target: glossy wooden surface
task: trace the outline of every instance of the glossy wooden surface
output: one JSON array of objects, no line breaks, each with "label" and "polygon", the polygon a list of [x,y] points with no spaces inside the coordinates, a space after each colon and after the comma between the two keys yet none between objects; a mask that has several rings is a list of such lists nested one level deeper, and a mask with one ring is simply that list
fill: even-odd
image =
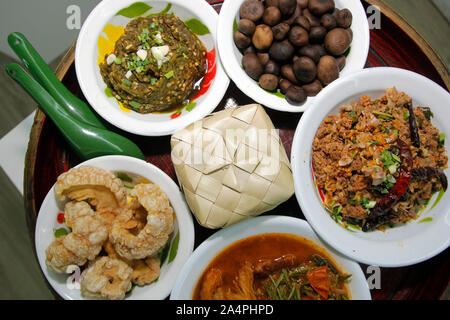
[{"label": "glossy wooden surface", "polygon": [[[417,72],[433,80],[448,89],[450,85],[448,71],[433,49],[400,17],[388,7],[379,1],[372,0],[368,2],[378,5],[382,11],[381,29],[371,30],[371,47],[366,67],[391,66],[407,69]],[[37,213],[44,198],[59,174],[80,162],[69,149],[52,122],[47,120],[39,111],[36,116],[26,160],[24,193],[30,231],[34,235],[34,226]],[[373,299],[439,299],[449,284],[450,255],[448,251],[423,263],[405,268],[381,268],[381,289],[375,289],[371,291]],[[158,166],[176,181],[175,173],[170,157],[169,137],[141,137],[125,134],[141,147],[148,161]],[[266,109],[280,133],[283,143],[289,156],[294,132],[301,115],[288,114]],[[58,69],[57,74],[72,92],[84,99],[77,82],[73,62],[73,46],[66,55]],[[279,214],[288,215],[304,219],[295,197],[292,198],[267,214]],[[223,109],[228,100],[232,99],[241,105],[253,102],[246,96],[231,82],[228,91],[216,110]],[[204,228],[195,223],[196,247],[215,231]],[[222,1],[209,1],[216,10],[220,11]],[[367,266],[360,265],[368,278],[371,274]]]}]

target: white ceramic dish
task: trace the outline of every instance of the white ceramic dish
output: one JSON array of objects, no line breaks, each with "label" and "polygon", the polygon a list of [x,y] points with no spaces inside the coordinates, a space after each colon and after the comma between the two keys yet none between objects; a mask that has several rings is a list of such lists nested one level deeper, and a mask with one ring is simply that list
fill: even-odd
[{"label": "white ceramic dish", "polygon": [[284,216],[263,216],[244,221],[219,231],[203,242],[194,252],[179,274],[171,294],[170,299],[175,300],[191,300],[196,284],[202,273],[209,264],[217,255],[222,250],[239,240],[255,235],[267,233],[286,233],[301,236],[313,242],[317,245],[325,249],[341,270],[342,272],[352,274],[351,280],[348,285],[352,299],[359,300],[370,300],[371,298],[367,282],[360,266],[356,263],[344,257],[323,243],[316,235],[306,221],[300,219]]},{"label": "white ceramic dish", "polygon": [[[89,160],[79,165],[89,165],[105,169],[114,172],[127,172],[136,174],[158,185],[168,196],[176,215],[174,232],[171,239],[172,243],[177,233],[179,234],[179,241],[178,250],[174,260],[168,264],[168,260],[163,264],[158,281],[144,287],[136,287],[126,299],[142,299],[155,300],[167,298],[174,284],[177,275],[193,251],[194,241],[194,230],[192,217],[182,194],[175,182],[161,170],[151,164],[138,159],[122,156],[106,156]],[[64,299],[73,300],[83,299],[79,289],[74,288],[68,280],[68,275],[57,274],[47,269],[45,262],[46,258],[45,250],[54,239],[54,230],[61,227],[56,218],[58,213],[63,211],[64,205],[55,198],[53,186],[45,198],[39,211],[35,232],[35,245],[40,266],[46,278],[55,291]]]},{"label": "white ceramic dish", "polygon": [[[302,105],[296,106],[289,104],[285,99],[265,91],[252,79],[248,76],[242,68],[242,55],[234,44],[233,35],[233,27],[234,21],[239,21],[239,9],[241,5],[245,0],[234,0],[232,1],[225,1],[220,12],[217,35],[219,52],[223,64],[228,75],[245,94],[266,107],[280,111],[296,113],[303,112],[309,108],[315,99],[315,97],[309,97]],[[353,72],[363,69],[365,65],[369,51],[370,41],[369,26],[364,8],[359,0],[335,0],[336,8],[347,8],[352,12],[353,18],[353,22],[351,28],[353,32],[353,39],[350,52],[347,58],[346,65],[340,74],[341,78]]]},{"label": "white ceramic dish", "polygon": [[[339,225],[331,218],[324,208],[313,181],[311,161],[312,145],[316,132],[325,117],[330,114],[338,113],[340,106],[357,100],[363,95],[368,95],[373,99],[381,97],[387,88],[396,87],[399,92],[403,91],[411,97],[414,107],[419,106],[430,107],[434,115],[432,123],[449,137],[450,133],[450,120],[449,116],[450,94],[438,85],[425,77],[409,71],[395,68],[370,68],[348,76],[333,83],[324,91],[317,96],[313,106],[302,116],[295,134],[292,147],[291,162],[293,171],[296,196],[304,214],[310,224],[322,239],[341,253],[357,261],[367,264],[388,267],[397,267],[410,265],[424,261],[438,254],[447,248],[450,243],[450,193],[446,192],[438,204],[432,208],[436,195],[427,208],[417,220],[411,221],[404,225],[383,231],[377,231],[365,233],[361,231],[350,232]],[[431,218],[432,222],[420,223],[423,218]],[[445,145],[448,151],[450,146],[447,138]],[[449,178],[450,172],[448,168],[445,172]]]},{"label": "white ceramic dish", "polygon": [[[213,74],[215,69],[215,76],[207,92],[195,100],[196,106],[190,111],[185,107],[178,117],[179,112],[142,114],[132,111],[124,111],[114,97],[108,97],[105,92],[106,86],[102,78],[98,64],[98,56],[105,57],[99,52],[103,50],[103,45],[99,48],[99,38],[102,44],[111,40],[110,47],[115,42],[107,37],[111,31],[111,39],[114,29],[110,25],[124,27],[132,19],[116,13],[138,2],[134,0],[103,0],[92,11],[84,23],[78,38],[75,56],[75,62],[77,77],[81,88],[87,100],[97,113],[110,123],[123,130],[136,134],[146,136],[161,136],[171,134],[202,118],[214,110],[224,96],[229,84],[229,80],[219,60],[216,48],[216,28],[218,17],[217,13],[205,0],[196,0],[186,1],[182,0],[162,1],[152,0],[143,2],[152,8],[139,16],[156,13],[166,10],[170,13],[175,13],[183,22],[194,18],[200,21],[208,28],[210,32],[199,37],[205,45],[208,51],[208,55],[216,58],[208,64],[208,70]],[[105,32],[105,26],[111,27]]]}]

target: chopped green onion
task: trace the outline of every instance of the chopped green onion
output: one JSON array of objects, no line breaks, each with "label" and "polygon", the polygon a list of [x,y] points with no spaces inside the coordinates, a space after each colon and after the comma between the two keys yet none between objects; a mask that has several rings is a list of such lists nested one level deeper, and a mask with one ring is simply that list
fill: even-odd
[{"label": "chopped green onion", "polygon": [[115,63],[119,65],[122,64],[122,59],[119,57],[117,57],[114,61]]},{"label": "chopped green onion", "polygon": [[391,174],[395,174],[397,170],[397,165],[393,164],[394,165],[390,165],[388,168],[388,169]]},{"label": "chopped green onion", "polygon": [[129,87],[131,87],[132,83],[131,81],[125,79],[123,82],[123,84]]},{"label": "chopped green onion", "polygon": [[394,116],[390,114],[382,112],[377,111],[373,111],[373,114],[379,118],[389,121],[393,120],[394,118]]},{"label": "chopped green onion", "polygon": [[143,105],[140,103],[135,101],[131,101],[130,103],[129,101],[129,105],[135,108],[139,108]]},{"label": "chopped green onion", "polygon": [[157,83],[157,79],[155,78],[151,78],[151,85],[155,85]]},{"label": "chopped green onion", "polygon": [[405,111],[404,116],[403,115],[404,120],[405,120],[409,119],[410,115],[409,111],[407,111],[409,110]]},{"label": "chopped green onion", "polygon": [[167,79],[168,79],[172,78],[174,74],[174,71],[172,70],[168,72],[164,75]]},{"label": "chopped green onion", "polygon": [[358,151],[356,151],[352,154],[351,158],[354,159],[358,153]]},{"label": "chopped green onion", "polygon": [[373,141],[375,140],[371,141],[370,140],[370,144],[374,145],[378,145],[381,143],[378,141]]},{"label": "chopped green onion", "polygon": [[446,137],[445,133],[441,133],[439,136],[438,143],[439,141],[439,144],[443,145],[445,142]]}]

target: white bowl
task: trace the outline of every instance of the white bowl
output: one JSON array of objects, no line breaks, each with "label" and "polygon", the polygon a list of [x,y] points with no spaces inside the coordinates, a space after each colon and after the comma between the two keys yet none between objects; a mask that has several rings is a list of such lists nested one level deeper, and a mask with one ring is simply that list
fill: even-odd
[{"label": "white bowl", "polygon": [[[147,299],[155,300],[167,298],[174,284],[177,275],[193,251],[194,241],[194,230],[192,217],[182,194],[175,182],[162,171],[153,165],[141,160],[124,156],[105,156],[86,161],[77,166],[88,165],[112,171],[127,172],[136,174],[158,185],[167,195],[176,214],[175,226],[171,241],[179,233],[179,241],[178,250],[174,260],[168,263],[168,258],[162,267],[158,281],[142,287],[136,287],[126,299]],[[54,229],[62,228],[56,218],[58,213],[64,211],[64,204],[56,199],[53,186],[45,198],[39,211],[35,232],[35,243],[38,260],[43,273],[54,290],[64,299],[73,300],[83,299],[80,290],[67,285],[68,275],[54,273],[47,268],[45,263],[46,257],[45,251],[54,239]]]},{"label": "white bowl", "polygon": [[255,235],[267,233],[284,233],[296,235],[303,237],[326,249],[331,258],[335,261],[342,272],[352,274],[351,280],[348,285],[353,300],[370,300],[371,298],[367,282],[360,266],[356,263],[342,256],[322,242],[316,235],[306,221],[292,217],[282,216],[263,216],[244,221],[217,232],[201,244],[194,252],[179,274],[171,294],[170,299],[175,300],[191,300],[197,283],[204,270],[220,251],[239,240]]},{"label": "white bowl", "polygon": [[[450,243],[450,193],[446,192],[438,204],[433,208],[434,198],[418,220],[413,220],[404,225],[383,231],[365,232],[354,230],[350,231],[338,225],[330,216],[325,209],[317,192],[312,173],[312,161],[311,157],[313,140],[323,120],[330,114],[338,114],[340,106],[357,100],[363,95],[367,95],[374,99],[383,96],[386,89],[396,87],[399,92],[404,92],[412,98],[413,106],[429,106],[434,114],[432,121],[435,126],[450,137],[450,120],[448,107],[450,103],[450,94],[434,82],[422,76],[412,72],[395,68],[371,68],[350,75],[333,83],[318,95],[310,109],[302,116],[295,134],[292,147],[291,162],[293,171],[296,196],[304,214],[310,224],[322,239],[341,253],[357,261],[367,264],[388,267],[397,267],[410,265],[424,261],[438,254],[447,248]],[[423,218],[432,218],[432,222],[420,223]],[[448,151],[450,145],[447,138],[445,145]],[[450,178],[450,170],[446,169],[445,174]]]},{"label": "white bowl", "polygon": [[194,101],[198,103],[192,111],[184,109],[178,118],[172,118],[174,113],[158,113],[142,114],[132,111],[127,112],[121,109],[116,99],[112,97],[108,97],[105,92],[106,86],[101,75],[97,60],[99,53],[98,42],[100,36],[107,37],[103,31],[106,25],[111,24],[115,26],[125,26],[133,19],[120,15],[115,15],[121,10],[139,1],[131,0],[103,0],[92,11],[84,23],[79,35],[76,47],[75,60],[76,72],[79,83],[84,95],[90,104],[99,115],[115,126],[125,131],[144,136],[162,136],[171,134],[202,118],[214,110],[224,96],[229,84],[229,80],[219,60],[216,48],[216,27],[218,16],[216,11],[204,0],[142,1],[153,8],[141,15],[161,12],[168,4],[172,4],[168,13],[174,13],[183,21],[194,18],[198,19],[209,29],[210,33],[198,36],[206,46],[207,51],[215,54],[215,62],[208,66],[209,71],[216,67],[216,73],[211,85],[206,93]]},{"label": "white bowl", "polygon": [[[281,111],[294,113],[303,112],[309,108],[315,99],[315,97],[308,97],[306,101],[302,105],[296,106],[290,104],[283,98],[267,92],[260,87],[257,82],[250,78],[242,68],[242,55],[234,44],[233,35],[233,25],[235,21],[239,21],[239,9],[241,5],[245,0],[224,1],[220,13],[218,27],[218,47],[220,56],[227,73],[240,90],[257,102],[269,108]],[[340,73],[341,78],[353,72],[363,69],[365,65],[369,51],[370,41],[369,26],[364,8],[359,0],[335,0],[336,8],[347,8],[352,12],[353,18],[353,22],[351,28],[353,32],[353,39],[350,52],[347,58],[346,66]]]}]

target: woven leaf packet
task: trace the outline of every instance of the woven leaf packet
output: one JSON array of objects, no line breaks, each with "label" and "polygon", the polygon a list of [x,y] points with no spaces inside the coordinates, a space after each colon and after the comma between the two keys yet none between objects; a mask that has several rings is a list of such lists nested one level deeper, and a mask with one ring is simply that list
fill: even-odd
[{"label": "woven leaf packet", "polygon": [[293,178],[290,164],[278,133],[268,115],[260,105],[252,104],[214,113],[175,133],[171,139],[171,155],[179,182],[185,195],[186,201],[201,226],[213,229],[226,227],[245,219],[259,215],[274,208],[291,197],[294,192]]}]

